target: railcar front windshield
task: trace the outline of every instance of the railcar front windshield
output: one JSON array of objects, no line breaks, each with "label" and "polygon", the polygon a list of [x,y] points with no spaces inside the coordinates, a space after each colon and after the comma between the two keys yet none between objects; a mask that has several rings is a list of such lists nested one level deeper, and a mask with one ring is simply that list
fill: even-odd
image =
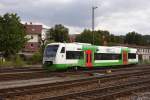
[{"label": "railcar front windshield", "polygon": [[59,45],[48,45],[45,50],[45,57],[55,57],[58,49]]}]

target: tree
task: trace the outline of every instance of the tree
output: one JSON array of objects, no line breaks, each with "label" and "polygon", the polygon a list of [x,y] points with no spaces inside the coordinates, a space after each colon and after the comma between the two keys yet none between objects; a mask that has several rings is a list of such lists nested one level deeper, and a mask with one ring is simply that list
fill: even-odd
[{"label": "tree", "polygon": [[[94,44],[97,45],[102,45],[102,40],[101,35],[97,32],[99,31],[95,31],[93,32],[89,30],[85,29],[83,32],[76,37],[76,42],[86,43],[90,43],[93,44],[93,36],[94,36]],[[94,35],[93,35],[93,34],[94,34]]]},{"label": "tree", "polygon": [[48,39],[51,40],[52,39],[57,42],[69,42],[69,33],[67,32],[69,32],[68,28],[67,28],[60,24],[59,24],[57,25],[56,25],[49,30],[49,34]]},{"label": "tree", "polygon": [[144,35],[143,38],[145,46],[146,45],[150,46],[150,35]]},{"label": "tree", "polygon": [[144,44],[144,41],[142,35],[138,33],[134,32],[130,32],[126,34],[125,39],[125,43],[131,44],[142,45]]},{"label": "tree", "polygon": [[82,33],[77,36],[76,39],[77,42],[86,43],[92,43],[92,34],[90,30],[85,29]]},{"label": "tree", "polygon": [[112,34],[109,36],[109,45],[110,45],[123,44],[124,42],[124,37],[126,36],[120,35],[121,36],[116,36]]},{"label": "tree", "polygon": [[104,45],[108,45],[108,44],[110,40],[110,35],[109,31],[105,30],[98,30],[97,32],[100,36],[99,37],[101,41],[101,44]]},{"label": "tree", "polygon": [[27,40],[25,37],[26,36],[25,32],[24,27],[20,22],[21,21],[19,16],[16,15],[18,14],[12,14],[6,13],[5,15],[1,16],[0,17],[0,52],[3,52],[5,55],[7,57],[11,55],[14,55],[21,50],[24,46]]}]

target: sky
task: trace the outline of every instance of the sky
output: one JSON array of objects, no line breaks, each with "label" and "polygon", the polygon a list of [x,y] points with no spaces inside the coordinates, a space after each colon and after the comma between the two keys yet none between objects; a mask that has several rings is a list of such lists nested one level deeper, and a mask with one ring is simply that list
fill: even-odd
[{"label": "sky", "polygon": [[69,33],[72,34],[77,34],[82,32],[85,28],[87,29],[91,29],[91,25],[92,6],[96,6],[98,7],[95,11],[95,29],[98,30],[107,30],[111,33],[117,35],[124,35],[129,32],[134,31],[144,35],[146,34],[150,35],[150,0],[0,0],[0,15],[2,15],[6,13],[17,13],[20,17],[23,23],[24,22],[30,22],[43,24],[47,26],[52,27],[56,24],[62,24],[69,28]]}]

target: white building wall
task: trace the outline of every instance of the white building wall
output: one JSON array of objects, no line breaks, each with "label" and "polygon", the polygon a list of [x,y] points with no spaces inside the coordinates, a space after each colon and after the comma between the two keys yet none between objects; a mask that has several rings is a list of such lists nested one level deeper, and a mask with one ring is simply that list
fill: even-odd
[{"label": "white building wall", "polygon": [[139,49],[138,52],[139,55],[142,55],[142,60],[144,61],[145,60],[150,61],[150,49],[141,48],[137,48]]},{"label": "white building wall", "polygon": [[31,39],[27,42],[39,42],[39,40],[38,35],[30,34],[32,35],[27,35],[26,38]]}]

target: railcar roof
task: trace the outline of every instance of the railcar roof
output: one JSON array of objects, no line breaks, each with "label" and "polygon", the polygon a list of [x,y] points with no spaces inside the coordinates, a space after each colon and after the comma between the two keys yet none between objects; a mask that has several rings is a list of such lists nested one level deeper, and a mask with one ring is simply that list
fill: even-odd
[{"label": "railcar roof", "polygon": [[86,45],[97,46],[99,48],[121,48],[119,49],[124,48],[137,49],[135,48],[128,47],[122,46],[102,46],[94,45],[87,43],[80,43],[76,42],[70,43],[63,43],[58,42],[54,43],[47,44],[49,45],[68,45],[66,44],[71,45]]},{"label": "railcar roof", "polygon": [[61,43],[57,42],[59,43],[51,43],[47,45],[54,45],[59,44],[57,45],[66,44],[79,45],[92,45],[88,43],[76,43],[78,42],[70,43]]}]

